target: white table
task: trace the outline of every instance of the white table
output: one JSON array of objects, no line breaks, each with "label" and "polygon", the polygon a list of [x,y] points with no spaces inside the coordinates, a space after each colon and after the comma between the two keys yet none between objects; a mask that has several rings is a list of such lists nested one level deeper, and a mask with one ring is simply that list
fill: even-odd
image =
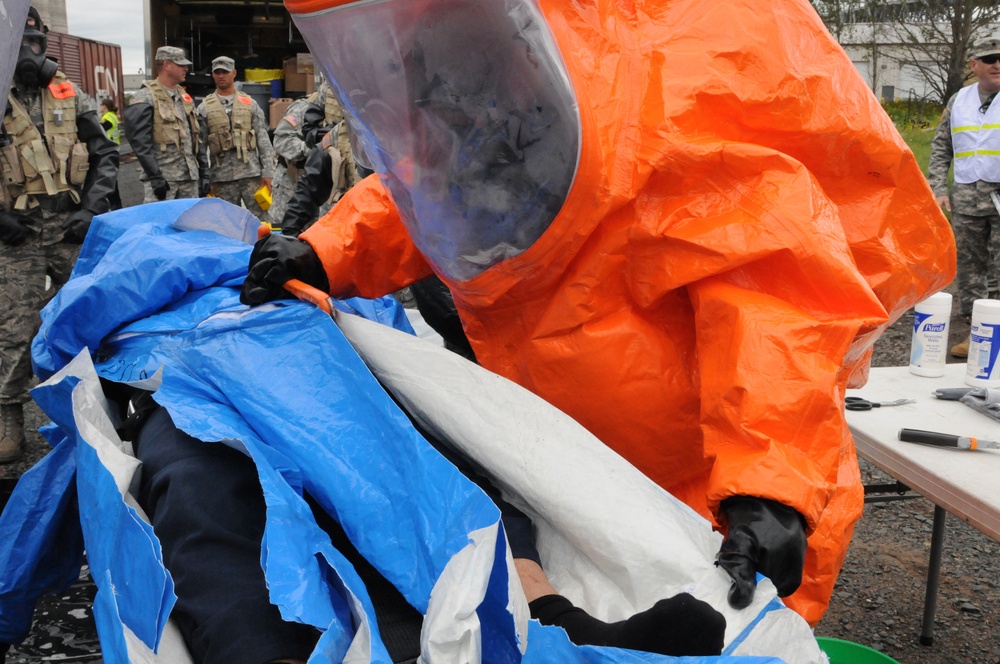
[{"label": "white table", "polygon": [[936,388],[963,387],[966,364],[947,364],[945,376],[938,378],[922,377],[909,373],[908,367],[874,368],[865,387],[848,391],[848,396],[860,396],[872,401],[890,401],[902,398],[916,399],[916,403],[863,411],[847,411],[847,420],[859,455],[935,504],[935,512],[921,640],[921,644],[930,645],[933,641],[933,623],[936,603],[946,511],[972,525],[996,541],[1000,541],[1000,450],[971,451],[936,447],[898,441],[898,431],[902,428],[919,429],[1000,441],[1000,423],[957,401],[945,401],[932,396]]}]

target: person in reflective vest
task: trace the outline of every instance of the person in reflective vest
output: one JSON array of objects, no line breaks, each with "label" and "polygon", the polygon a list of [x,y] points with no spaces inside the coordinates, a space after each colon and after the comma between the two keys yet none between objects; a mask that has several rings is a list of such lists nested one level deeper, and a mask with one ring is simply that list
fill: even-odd
[{"label": "person in reflective vest", "polygon": [[[997,281],[1000,277],[1000,102],[996,99],[1000,88],[1000,39],[995,37],[978,42],[971,50],[969,65],[977,80],[963,88],[949,99],[932,141],[928,169],[928,180],[940,205],[950,212],[957,245],[958,260],[957,295],[961,315],[970,320],[975,299],[996,296]],[[969,342],[967,338],[950,349],[955,357],[968,357]],[[949,171],[954,164],[954,181],[949,191]]]},{"label": "person in reflective vest", "polygon": [[100,119],[101,125],[109,139],[113,141],[116,145],[120,145],[121,141],[120,129],[119,126],[120,122],[117,113],[117,107],[113,99],[106,98],[102,100],[98,110],[101,115]]}]

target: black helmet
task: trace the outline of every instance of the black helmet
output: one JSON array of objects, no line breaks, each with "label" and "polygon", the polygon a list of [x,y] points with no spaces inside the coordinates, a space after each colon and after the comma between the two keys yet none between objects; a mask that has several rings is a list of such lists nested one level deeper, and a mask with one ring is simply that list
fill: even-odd
[{"label": "black helmet", "polygon": [[23,38],[32,38],[38,40],[42,47],[43,52],[47,48],[47,36],[48,28],[44,24],[38,11],[32,5],[29,9],[23,34]]}]

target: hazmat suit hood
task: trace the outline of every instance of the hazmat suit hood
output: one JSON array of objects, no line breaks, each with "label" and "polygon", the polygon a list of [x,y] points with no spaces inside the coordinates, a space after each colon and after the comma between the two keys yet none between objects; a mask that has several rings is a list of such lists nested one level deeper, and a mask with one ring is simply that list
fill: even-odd
[{"label": "hazmat suit hood", "polygon": [[581,142],[577,106],[561,57],[543,18],[531,2],[514,1],[482,3],[476,0],[436,0],[432,2],[352,3],[329,10],[323,21],[302,26],[322,51],[318,60],[332,69],[328,75],[376,169],[392,192],[405,221],[423,251],[441,271],[455,279],[470,279],[494,264],[523,252],[546,230],[561,207],[574,176]]}]

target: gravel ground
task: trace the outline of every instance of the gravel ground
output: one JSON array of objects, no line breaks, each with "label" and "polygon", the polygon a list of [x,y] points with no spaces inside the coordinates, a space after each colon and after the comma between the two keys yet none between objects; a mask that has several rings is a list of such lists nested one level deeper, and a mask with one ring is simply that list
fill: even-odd
[{"label": "gravel ground", "polygon": [[[867,505],[855,531],[848,555],[827,614],[816,628],[816,634],[848,640],[874,648],[905,664],[936,664],[941,663],[1000,664],[1000,545],[956,518],[948,517],[933,645],[924,647],[919,644],[934,505],[920,497],[914,499]],[[904,315],[876,344],[873,366],[897,366],[908,363],[912,315]],[[0,492],[49,450],[35,430],[43,423],[41,412],[32,405],[26,413],[31,437],[21,462],[0,467]],[[891,482],[891,478],[862,461],[861,470],[866,484]],[[958,343],[968,332],[968,323],[953,318],[951,331],[952,343]],[[50,658],[16,657],[12,651],[11,662],[39,662]],[[81,625],[81,633],[91,633],[92,627]],[[76,648],[90,647],[90,642],[76,644]]]}]

